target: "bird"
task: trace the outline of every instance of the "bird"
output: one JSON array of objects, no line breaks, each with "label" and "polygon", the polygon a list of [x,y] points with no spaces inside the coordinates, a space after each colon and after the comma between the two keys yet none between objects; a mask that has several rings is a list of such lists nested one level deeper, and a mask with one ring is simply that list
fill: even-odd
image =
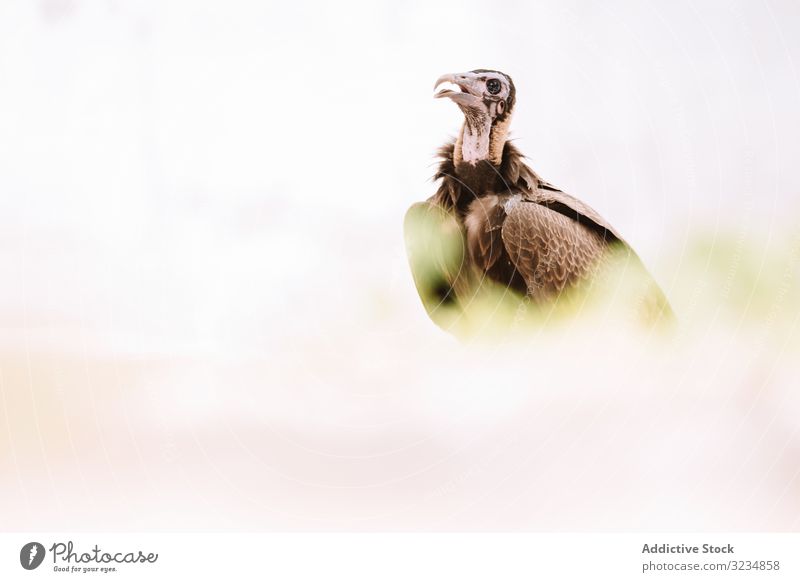
[{"label": "bird", "polygon": [[460,132],[438,150],[439,163],[433,179],[439,186],[428,200],[411,205],[404,219],[404,239],[415,286],[430,317],[442,327],[453,332],[484,289],[492,288],[503,296],[514,297],[541,310],[565,300],[606,282],[612,265],[623,265],[625,273],[632,264],[642,276],[637,279],[636,290],[629,295],[632,309],[645,313],[648,321],[671,319],[674,315],[666,297],[644,267],[638,256],[617,230],[590,206],[542,179],[527,164],[520,150],[509,140],[509,127],[518,97],[512,77],[498,70],[476,69],[469,72],[443,75],[436,80],[434,91],[446,83],[433,97],[453,101],[465,116]]}]

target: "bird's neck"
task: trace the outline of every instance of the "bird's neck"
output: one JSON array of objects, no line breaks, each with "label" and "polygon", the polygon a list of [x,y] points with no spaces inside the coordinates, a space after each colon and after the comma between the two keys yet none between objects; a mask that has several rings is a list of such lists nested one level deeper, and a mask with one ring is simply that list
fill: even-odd
[{"label": "bird's neck", "polygon": [[462,162],[473,166],[485,160],[496,166],[501,165],[503,149],[507,138],[510,116],[499,122],[493,124],[491,118],[485,115],[475,114],[466,114],[464,124],[457,140],[454,152],[454,161],[457,168]]}]

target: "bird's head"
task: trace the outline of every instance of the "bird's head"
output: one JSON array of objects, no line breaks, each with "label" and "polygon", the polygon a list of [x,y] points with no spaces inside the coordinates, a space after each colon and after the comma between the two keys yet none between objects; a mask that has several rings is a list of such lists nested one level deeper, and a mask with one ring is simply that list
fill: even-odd
[{"label": "bird's head", "polygon": [[492,123],[500,122],[509,117],[513,109],[515,100],[515,89],[512,79],[502,72],[482,69],[477,69],[469,72],[443,75],[436,81],[434,90],[444,83],[449,83],[451,88],[443,88],[434,95],[435,98],[449,98],[459,106],[466,116],[476,116],[491,119]]},{"label": "bird's head", "polygon": [[502,149],[515,102],[515,89],[512,79],[500,71],[477,69],[469,72],[443,75],[436,81],[434,90],[446,83],[450,85],[435,93],[434,98],[449,98],[459,106],[465,117],[465,125],[462,137],[463,160],[472,163],[485,158],[499,164],[497,146]]}]

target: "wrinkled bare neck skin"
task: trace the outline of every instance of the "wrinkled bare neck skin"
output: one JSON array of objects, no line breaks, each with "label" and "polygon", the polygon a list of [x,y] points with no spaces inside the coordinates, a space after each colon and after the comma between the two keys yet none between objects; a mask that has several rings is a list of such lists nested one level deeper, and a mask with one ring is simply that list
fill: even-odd
[{"label": "wrinkled bare neck skin", "polygon": [[453,159],[456,175],[473,197],[480,197],[493,190],[492,185],[497,181],[499,168],[503,158],[503,150],[506,142],[510,117],[500,122],[494,122],[487,112],[478,109],[464,108],[465,120],[455,145]]},{"label": "wrinkled bare neck skin", "polygon": [[462,109],[465,116],[465,120],[458,138],[455,153],[455,162],[457,167],[462,163],[474,166],[485,160],[495,166],[499,166],[502,160],[503,148],[507,138],[510,115],[501,121],[495,122],[489,111],[466,107]]},{"label": "wrinkled bare neck skin", "polygon": [[492,131],[492,119],[483,111],[470,108],[464,108],[465,119],[462,129],[460,137],[461,142],[459,152],[461,155],[461,161],[468,164],[475,165],[480,161],[488,159],[490,147],[490,139]]}]

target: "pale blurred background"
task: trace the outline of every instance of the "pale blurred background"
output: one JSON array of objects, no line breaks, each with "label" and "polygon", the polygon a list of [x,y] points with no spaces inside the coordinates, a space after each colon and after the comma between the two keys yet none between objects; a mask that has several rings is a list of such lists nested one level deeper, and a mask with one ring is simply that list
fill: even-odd
[{"label": "pale blurred background", "polygon": [[[800,4],[791,0],[640,2],[276,2],[4,0],[0,6],[0,524],[3,530],[260,529],[299,530],[800,530],[800,217]],[[498,345],[458,342],[430,323],[414,290],[403,250],[402,218],[407,206],[432,194],[433,151],[460,126],[458,108],[430,97],[438,75],[480,67],[502,69],[514,78],[519,96],[512,132],[537,173],[599,209],[638,250],[682,317],[674,338],[665,339],[595,316]]]}]

